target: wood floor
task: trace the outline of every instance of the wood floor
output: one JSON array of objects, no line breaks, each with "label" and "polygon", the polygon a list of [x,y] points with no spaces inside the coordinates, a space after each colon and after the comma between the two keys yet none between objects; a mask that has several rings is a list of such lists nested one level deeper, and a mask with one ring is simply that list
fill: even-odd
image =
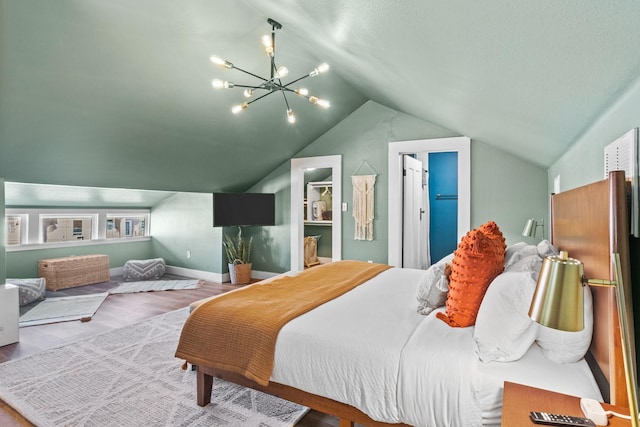
[{"label": "wood floor", "polygon": [[[94,316],[90,322],[74,321],[20,328],[20,339],[18,343],[0,347],[0,363],[25,356],[38,351],[68,343],[106,331],[128,325],[147,318],[184,307],[197,300],[236,289],[235,285],[206,282],[200,289],[188,290],[138,293],[132,294],[115,294],[108,297]],[[301,427],[339,427],[339,419],[311,410],[297,425]],[[0,401],[0,427],[33,426],[30,422],[23,418],[4,402]],[[73,290],[57,291],[58,296],[104,292],[106,284],[84,286]]]}]

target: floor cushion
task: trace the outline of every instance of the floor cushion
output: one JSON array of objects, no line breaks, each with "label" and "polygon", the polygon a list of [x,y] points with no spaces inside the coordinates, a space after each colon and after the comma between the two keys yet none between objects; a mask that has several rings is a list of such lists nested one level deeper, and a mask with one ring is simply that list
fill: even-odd
[{"label": "floor cushion", "polygon": [[123,270],[123,280],[128,281],[157,280],[163,276],[165,272],[165,262],[163,258],[154,258],[156,259],[136,260],[130,260],[125,263]]},{"label": "floor cushion", "polygon": [[19,305],[21,306],[29,304],[36,301],[45,299],[46,285],[46,279],[42,277],[37,278],[28,278],[18,279],[12,278],[6,279],[7,283],[17,286],[19,289]]}]

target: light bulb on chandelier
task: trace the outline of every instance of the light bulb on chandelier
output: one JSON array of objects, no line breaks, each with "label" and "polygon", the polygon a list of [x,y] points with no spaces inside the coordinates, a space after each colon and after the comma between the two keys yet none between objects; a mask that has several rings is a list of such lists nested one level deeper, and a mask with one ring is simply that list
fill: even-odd
[{"label": "light bulb on chandelier", "polygon": [[268,35],[264,35],[262,38],[262,43],[268,56],[273,58],[274,54],[274,51],[273,42],[272,38]]},{"label": "light bulb on chandelier", "polygon": [[310,96],[308,99],[310,100],[308,101],[319,106],[320,107],[324,108],[328,108],[331,106],[330,105],[329,101],[321,99],[318,98],[314,96]]},{"label": "light bulb on chandelier", "polygon": [[294,114],[292,110],[290,109],[288,109],[287,112],[287,118],[288,122],[292,124],[295,123],[296,119]]},{"label": "light bulb on chandelier", "polygon": [[249,103],[246,102],[241,104],[233,106],[231,110],[233,114],[237,114],[245,110],[249,107]]},{"label": "light bulb on chandelier", "polygon": [[289,104],[286,93],[290,92],[302,97],[306,98],[313,104],[325,109],[330,107],[329,101],[313,96],[309,96],[309,91],[305,88],[291,89],[290,86],[308,77],[314,77],[327,72],[330,68],[328,64],[323,63],[310,72],[286,84],[282,82],[282,79],[288,76],[289,72],[288,68],[284,66],[277,67],[275,56],[276,52],[275,37],[275,31],[282,28],[281,24],[274,20],[269,18],[267,21],[272,27],[271,35],[264,35],[262,38],[262,44],[270,60],[270,78],[265,78],[242,69],[236,66],[232,63],[214,55],[209,58],[212,63],[228,69],[235,69],[243,73],[258,79],[262,81],[255,85],[236,84],[218,79],[212,80],[212,85],[214,89],[225,89],[237,87],[246,89],[243,92],[244,97],[249,98],[253,96],[257,90],[264,90],[267,92],[249,101],[236,105],[232,107],[232,111],[235,115],[247,109],[251,103],[255,102],[273,93],[277,92],[281,92],[286,106],[286,113],[288,122],[292,124],[297,120]]},{"label": "light bulb on chandelier", "polygon": [[324,73],[328,71],[330,67],[329,66],[327,63],[324,63],[320,65],[311,72],[309,74],[310,77],[313,77],[318,75],[322,73]]},{"label": "light bulb on chandelier", "polygon": [[288,68],[284,66],[282,66],[278,68],[275,74],[275,77],[279,79],[283,78],[287,76],[289,72]]},{"label": "light bulb on chandelier", "polygon": [[210,61],[215,64],[218,65],[224,66],[225,68],[229,68],[229,69],[233,68],[233,64],[214,55],[213,54],[210,58]]},{"label": "light bulb on chandelier", "polygon": [[222,89],[233,88],[234,84],[229,82],[220,80],[215,78],[212,82],[212,87],[216,89]]}]

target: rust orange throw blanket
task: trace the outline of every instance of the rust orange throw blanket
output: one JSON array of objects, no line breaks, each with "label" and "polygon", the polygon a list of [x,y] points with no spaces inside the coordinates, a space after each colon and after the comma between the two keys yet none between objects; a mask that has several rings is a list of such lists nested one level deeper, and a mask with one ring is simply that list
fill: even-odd
[{"label": "rust orange throw blanket", "polygon": [[286,323],[318,306],[339,296],[356,287],[390,267],[382,264],[375,264],[358,261],[339,261],[309,269],[294,277],[284,276],[263,284],[256,284],[235,292],[225,294],[204,303],[195,309],[183,326],[176,356],[193,364],[213,367],[240,374],[262,385],[267,385],[273,369],[276,339],[280,330]]}]

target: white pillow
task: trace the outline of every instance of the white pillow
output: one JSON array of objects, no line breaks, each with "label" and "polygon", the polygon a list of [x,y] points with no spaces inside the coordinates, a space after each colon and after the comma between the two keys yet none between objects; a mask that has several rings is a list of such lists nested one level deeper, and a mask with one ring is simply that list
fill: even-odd
[{"label": "white pillow", "polygon": [[533,253],[532,246],[524,242],[519,242],[512,245],[508,245],[505,251],[505,268],[509,266],[524,256],[529,255]]},{"label": "white pillow", "polygon": [[416,295],[418,302],[418,313],[425,315],[430,314],[434,309],[445,305],[447,297],[449,285],[448,277],[445,274],[446,265],[452,261],[454,255],[453,253],[444,257],[435,264],[431,265],[420,278],[418,283]]},{"label": "white pillow", "polygon": [[539,256],[544,259],[546,257],[551,256],[555,256],[559,255],[559,250],[555,247],[547,240],[543,240],[537,244],[537,251]]},{"label": "white pillow", "polygon": [[591,292],[589,286],[585,286],[584,291],[584,328],[582,331],[572,332],[562,331],[538,325],[538,332],[536,342],[541,348],[544,355],[549,359],[557,363],[571,363],[576,362],[584,357],[589,348],[591,341],[593,329],[593,305]]},{"label": "white pillow", "polygon": [[505,272],[496,277],[488,288],[480,307],[476,321],[474,332],[474,336],[478,349],[478,354],[481,361],[486,362],[496,361],[507,362],[520,359],[535,341],[537,334],[538,325],[527,315],[535,289],[537,272],[527,271],[520,272]]},{"label": "white pillow", "polygon": [[530,245],[523,242],[520,242],[515,244],[507,246],[505,253],[505,269],[510,267],[519,261],[524,258],[532,255],[537,254],[537,249],[535,245]]},{"label": "white pillow", "polygon": [[544,240],[536,245],[528,245],[522,242],[510,246],[507,250],[509,257],[505,256],[505,272],[526,271],[531,271],[536,273],[535,279],[537,280],[537,275],[542,267],[542,263],[545,257],[554,255],[558,255],[558,251],[548,240]]},{"label": "white pillow", "polygon": [[505,268],[504,272],[532,272],[539,273],[543,260],[536,252],[534,254],[526,256],[520,259],[516,262],[512,264]]}]

